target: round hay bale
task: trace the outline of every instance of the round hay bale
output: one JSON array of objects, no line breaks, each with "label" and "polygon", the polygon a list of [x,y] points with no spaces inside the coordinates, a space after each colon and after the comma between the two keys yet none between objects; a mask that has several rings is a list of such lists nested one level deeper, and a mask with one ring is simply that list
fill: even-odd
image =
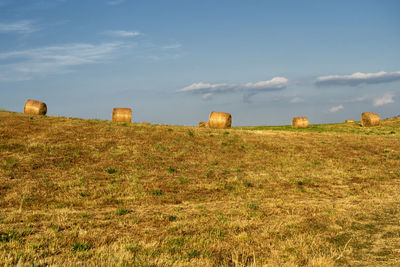
[{"label": "round hay bale", "polygon": [[115,122],[126,122],[130,123],[132,119],[132,110],[129,108],[114,108],[113,110],[112,117],[112,121]]},{"label": "round hay bale", "polygon": [[345,123],[354,123],[355,121],[356,120],[347,119],[349,120],[345,120]]},{"label": "round hay bale", "polygon": [[198,123],[198,127],[208,127],[208,123],[203,121],[202,121]]},{"label": "round hay bale", "polygon": [[378,114],[374,113],[367,112],[363,112],[361,116],[361,125],[365,127],[376,126],[380,125],[380,117]]},{"label": "round hay bale", "polygon": [[25,114],[38,115],[46,115],[47,111],[47,105],[44,103],[39,101],[28,99],[25,104],[24,107],[24,112]]},{"label": "round hay bale", "polygon": [[307,128],[309,126],[309,122],[307,117],[296,117],[292,119],[292,128]]},{"label": "round hay bale", "polygon": [[208,126],[211,128],[216,128],[223,129],[230,128],[232,123],[232,118],[231,114],[223,112],[218,112],[212,111],[209,117]]}]

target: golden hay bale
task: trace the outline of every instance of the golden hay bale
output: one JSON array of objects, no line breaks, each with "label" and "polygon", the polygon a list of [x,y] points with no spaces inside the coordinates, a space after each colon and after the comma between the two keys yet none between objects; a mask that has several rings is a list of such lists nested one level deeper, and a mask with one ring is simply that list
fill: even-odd
[{"label": "golden hay bale", "polygon": [[393,117],[389,117],[381,121],[399,121],[400,120],[400,116],[395,116]]},{"label": "golden hay bale", "polygon": [[307,117],[296,117],[292,119],[292,128],[307,128],[309,126],[309,122]]},{"label": "golden hay bale", "polygon": [[113,110],[112,117],[112,121],[115,122],[126,122],[130,123],[132,119],[132,110],[129,108],[114,108]]},{"label": "golden hay bale", "polygon": [[221,129],[230,128],[232,123],[232,118],[231,114],[223,112],[218,112],[212,111],[209,117],[208,126],[211,128],[219,128]]},{"label": "golden hay bale", "polygon": [[198,123],[198,127],[208,127],[208,123],[203,121],[202,121]]},{"label": "golden hay bale", "polygon": [[387,118],[383,121],[395,121],[400,120],[400,116],[398,116],[394,117]]},{"label": "golden hay bale", "polygon": [[365,127],[376,126],[378,126],[380,123],[380,117],[378,114],[374,113],[367,112],[363,112],[361,116],[361,125]]},{"label": "golden hay bale", "polygon": [[38,115],[46,115],[47,111],[47,105],[44,103],[39,101],[28,99],[25,104],[24,107],[24,112],[25,114]]},{"label": "golden hay bale", "polygon": [[355,120],[347,119],[349,120],[345,120],[345,123],[351,123],[355,122]]}]

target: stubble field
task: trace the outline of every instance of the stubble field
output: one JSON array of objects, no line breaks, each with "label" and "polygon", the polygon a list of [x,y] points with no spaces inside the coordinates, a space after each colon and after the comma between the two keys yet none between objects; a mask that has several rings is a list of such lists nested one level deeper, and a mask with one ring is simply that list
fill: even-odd
[{"label": "stubble field", "polygon": [[305,130],[286,127],[244,127],[225,130],[176,126],[134,124],[118,124],[106,121],[34,116],[0,111],[0,265],[76,265],[82,263],[89,265],[180,266],[400,266],[400,119],[385,120],[379,127],[363,128],[357,123],[344,124],[314,125]]}]

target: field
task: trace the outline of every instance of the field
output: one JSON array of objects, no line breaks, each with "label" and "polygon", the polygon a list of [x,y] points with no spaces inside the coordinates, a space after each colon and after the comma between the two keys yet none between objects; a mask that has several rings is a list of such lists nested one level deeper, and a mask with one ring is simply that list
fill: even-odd
[{"label": "field", "polygon": [[313,125],[308,129],[292,129],[288,126],[270,127],[239,127],[227,130],[175,126],[114,123],[106,121],[34,116],[0,111],[0,265],[76,265],[83,263],[88,265],[187,266],[400,266],[400,119],[387,119],[379,127],[363,128],[357,123],[344,124]]}]

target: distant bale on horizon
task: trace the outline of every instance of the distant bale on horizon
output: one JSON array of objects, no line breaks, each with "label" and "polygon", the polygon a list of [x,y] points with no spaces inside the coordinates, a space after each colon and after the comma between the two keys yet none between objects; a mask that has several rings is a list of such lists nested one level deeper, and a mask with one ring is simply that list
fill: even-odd
[{"label": "distant bale on horizon", "polygon": [[208,126],[211,128],[216,128],[223,129],[230,128],[232,123],[232,118],[231,114],[223,112],[220,112],[212,111],[209,117]]},{"label": "distant bale on horizon", "polygon": [[390,117],[384,120],[389,120],[393,121],[400,120],[400,115],[392,117]]},{"label": "distant bale on horizon", "polygon": [[131,108],[114,108],[113,110],[112,117],[112,121],[115,122],[126,122],[131,123],[132,119],[132,112]]},{"label": "distant bale on horizon", "polygon": [[374,113],[367,112],[363,112],[361,116],[361,125],[365,127],[377,126],[380,125],[380,117],[378,114]]},{"label": "distant bale on horizon", "polygon": [[201,121],[198,123],[198,127],[208,127],[208,123],[203,121]]},{"label": "distant bale on horizon", "polygon": [[25,114],[36,115],[46,115],[47,111],[47,105],[43,102],[38,101],[34,100],[28,99],[25,104],[24,107],[24,112]]},{"label": "distant bale on horizon", "polygon": [[309,122],[307,117],[296,117],[292,119],[292,128],[307,128],[309,126]]},{"label": "distant bale on horizon", "polygon": [[351,123],[355,122],[355,120],[349,119],[344,121],[346,122],[344,123]]}]

